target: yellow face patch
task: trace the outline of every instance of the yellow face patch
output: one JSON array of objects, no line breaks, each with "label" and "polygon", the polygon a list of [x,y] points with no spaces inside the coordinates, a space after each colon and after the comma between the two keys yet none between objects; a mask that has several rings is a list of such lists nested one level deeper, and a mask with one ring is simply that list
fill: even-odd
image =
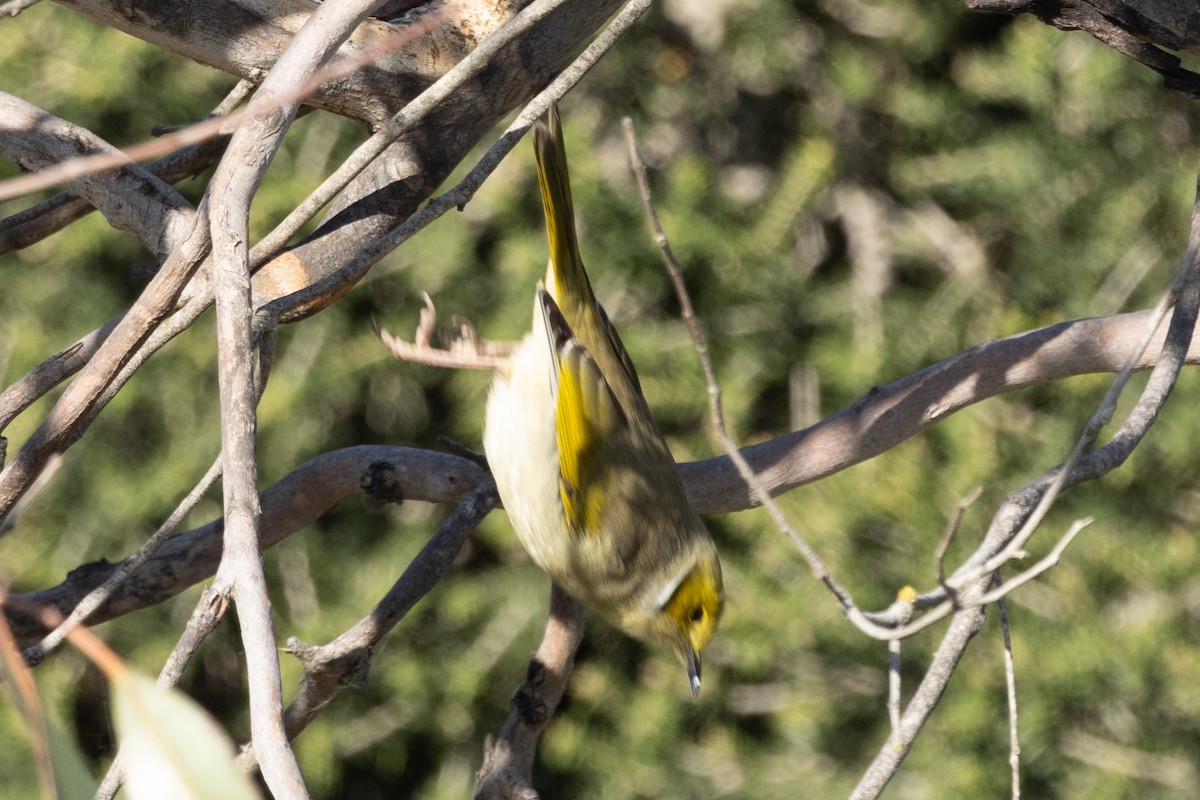
[{"label": "yellow face patch", "polygon": [[683,633],[694,652],[700,652],[711,639],[723,609],[723,592],[719,564],[714,560],[700,562],[690,571],[664,606],[663,611]]}]

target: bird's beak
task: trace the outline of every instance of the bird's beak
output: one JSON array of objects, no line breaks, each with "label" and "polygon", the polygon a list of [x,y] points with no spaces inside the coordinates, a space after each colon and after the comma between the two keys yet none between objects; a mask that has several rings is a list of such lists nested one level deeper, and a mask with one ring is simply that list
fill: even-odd
[{"label": "bird's beak", "polygon": [[694,647],[688,645],[685,649],[685,660],[692,693],[694,698],[698,697],[701,684],[701,661],[700,656]]}]

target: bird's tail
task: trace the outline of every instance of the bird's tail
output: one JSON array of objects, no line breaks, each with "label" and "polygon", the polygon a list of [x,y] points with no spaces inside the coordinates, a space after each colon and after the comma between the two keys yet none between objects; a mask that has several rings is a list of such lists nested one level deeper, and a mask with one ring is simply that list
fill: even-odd
[{"label": "bird's tail", "polygon": [[559,113],[556,104],[550,106],[545,123],[540,121],[535,124],[535,150],[540,188],[544,205],[550,249],[550,259],[545,284],[551,295],[570,317],[577,307],[589,307],[595,302],[593,292],[581,258],[575,224],[568,169]]}]

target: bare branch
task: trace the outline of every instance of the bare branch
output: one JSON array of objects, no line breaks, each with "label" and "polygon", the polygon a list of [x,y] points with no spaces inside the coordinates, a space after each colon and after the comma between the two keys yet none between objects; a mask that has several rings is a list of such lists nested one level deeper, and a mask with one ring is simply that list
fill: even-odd
[{"label": "bare branch", "polygon": [[224,518],[225,522],[223,554],[214,583],[215,591],[230,591],[236,603],[248,674],[251,733],[266,783],[276,798],[308,798],[304,780],[284,727],[280,667],[259,541],[260,508],[257,487],[257,431],[249,254],[249,205],[299,106],[289,98],[298,93],[353,30],[379,4],[377,0],[348,0],[318,6],[259,87],[246,112],[249,121],[236,131],[210,185],[212,254],[214,263],[223,468]]},{"label": "bare branch", "polygon": [[[441,503],[462,501],[486,474],[477,464],[457,456],[405,447],[364,445],[330,452],[309,460],[262,493],[261,548],[269,548],[306,526],[347,496],[362,491],[383,502],[422,501]],[[162,602],[214,574],[220,559],[222,524],[217,519],[208,525],[170,537],[146,563],[135,570],[117,592],[88,618],[95,624]],[[21,609],[51,605],[66,615],[82,598],[119,568],[119,564],[100,562],[78,567],[58,586],[28,594],[9,594],[12,603],[3,606],[20,645],[27,647],[48,632],[34,615]]]},{"label": "bare branch", "polygon": [[[853,410],[866,417],[878,417],[895,406],[900,392],[932,402],[931,398],[955,395],[954,411],[1005,390],[995,385],[984,385],[981,362],[1010,366],[1020,387],[1102,369],[1123,360],[1148,312],[1069,322],[1002,340],[959,354],[889,386],[873,390],[846,409],[805,430],[742,450],[768,489],[775,495],[793,487],[772,481],[810,469],[819,473],[837,472],[850,449],[864,460],[877,442],[841,443],[841,451],[831,454],[823,447],[837,434],[845,436],[846,418]],[[422,470],[406,473],[405,482],[420,479],[423,486],[462,487],[464,462],[453,459],[439,466],[436,460],[447,456],[412,450],[363,447],[327,454],[307,463],[263,494],[265,538],[280,524],[288,525],[292,522],[275,518],[266,504],[289,482],[305,485],[304,494],[315,499],[336,496],[295,523],[300,528],[357,486],[353,478],[348,483],[338,470],[317,469],[324,460],[350,459],[341,463],[351,474],[366,470],[370,462],[343,454],[376,453],[374,460],[398,459],[399,469],[412,457],[436,459]],[[743,480],[731,472],[727,458],[679,464],[691,502],[703,513],[738,511],[755,505],[745,494]],[[197,574],[186,568],[179,586],[154,590],[162,594],[115,614],[104,613],[103,620],[162,600],[211,575],[215,560]],[[99,583],[94,577],[82,592],[74,572],[71,580],[56,589],[45,590],[67,614],[79,597]],[[910,418],[888,420],[912,436],[930,425],[916,402]],[[406,487],[405,496],[440,502],[462,498],[451,488],[425,488],[415,493]],[[757,465],[763,452],[781,452],[790,469],[768,469]],[[1090,474],[1107,455],[1094,453],[1075,468],[1078,476]],[[1036,490],[1036,484],[1009,499],[1017,510],[1029,502],[1023,493]],[[948,387],[944,376],[950,368],[968,385]],[[158,569],[167,572],[175,569],[164,549]],[[1189,364],[1200,362],[1200,348],[1193,345],[1187,356]],[[920,601],[923,608],[940,601],[941,595],[928,595]],[[193,556],[180,549],[173,558],[192,564]],[[25,635],[16,627],[25,646],[45,634]],[[1069,357],[1070,342],[1080,343],[1079,358]],[[213,535],[211,526],[180,536]],[[292,528],[269,542],[276,542],[296,529]],[[742,498],[740,505],[729,505],[737,496]],[[939,422],[949,412],[936,415]],[[715,497],[705,494],[715,487]],[[393,456],[404,451],[411,456]]]},{"label": "bare branch", "polygon": [[899,732],[900,724],[901,698],[901,650],[902,642],[898,638],[887,641],[888,651],[888,695],[887,708],[892,729],[893,735]]},{"label": "bare branch", "polygon": [[[162,155],[185,145],[198,144],[230,132],[243,124],[254,122],[246,118],[248,111],[210,119],[177,129],[170,134],[123,149],[88,155],[75,154],[72,158],[61,160],[32,174],[0,181],[0,200],[12,198],[66,181],[74,181],[110,168],[132,166],[134,162]],[[271,114],[319,94],[322,85],[337,85],[379,62],[388,55],[434,29],[441,16],[435,13],[408,28],[394,28],[373,47],[341,61],[302,82],[295,83],[287,93],[276,97],[273,105],[259,104],[254,114]]]},{"label": "bare branch", "polygon": [[[131,233],[161,262],[189,232],[194,212],[189,203],[169,184],[159,179],[145,168],[128,162],[122,157],[124,165],[110,173],[79,176],[70,182],[71,191],[97,208],[114,228]],[[74,159],[85,153],[119,154],[116,148],[85,129],[54,116],[6,93],[0,93],[0,152],[26,170],[36,170]]]},{"label": "bare branch", "polygon": [[[53,455],[48,460],[43,470],[38,476],[26,494],[22,496],[14,506],[11,513],[0,525],[0,538],[16,525],[24,512],[36,498],[39,493],[48,485],[63,463],[62,457],[58,455]],[[0,452],[0,463],[2,463],[2,452]]]},{"label": "bare branch", "polygon": [[183,288],[194,272],[208,247],[207,222],[207,205],[202,203],[196,215],[193,231],[173,253],[128,312],[121,319],[71,385],[66,389],[49,414],[0,474],[0,520],[4,519],[41,470],[51,454],[64,451],[81,436],[90,422],[103,406],[99,399],[118,371],[129,359],[134,351],[170,311]]},{"label": "bare branch", "polygon": [[[363,686],[377,645],[448,572],[466,540],[484,518],[499,505],[499,497],[491,477],[484,477],[456,508],[408,566],[380,602],[351,628],[326,645],[313,647],[293,637],[289,639],[287,649],[300,660],[305,670],[304,684],[299,694],[289,705],[285,718],[288,738],[297,737],[341,687],[348,685]],[[246,767],[253,763],[256,756],[248,750],[241,761]]]},{"label": "bare branch", "polygon": [[[1015,682],[1015,670],[1009,621],[1006,600],[1002,597],[997,600],[1003,639],[1007,705],[1009,713],[1011,785],[1011,800],[1020,800],[1020,747],[1018,701]],[[1000,577],[997,571],[994,581],[999,582]]]},{"label": "bare branch", "polygon": [[1018,587],[1033,580],[1057,564],[1066,548],[1083,529],[1092,523],[1093,519],[1089,517],[1073,523],[1049,552],[1035,564],[1006,581],[997,583],[995,588],[979,597],[976,602],[983,605],[1002,600]]},{"label": "bare branch", "polygon": [[[85,199],[67,190],[55,195],[29,208],[0,220],[0,255],[27,247],[51,235],[92,211],[94,207]],[[204,171],[219,160],[229,139],[229,135],[220,135],[214,138],[185,146],[156,161],[146,165],[146,170],[167,184],[173,184]],[[243,99],[252,87],[247,81],[240,81],[224,100],[209,114],[209,118],[229,115]],[[171,132],[185,126],[176,126],[165,131]]]},{"label": "bare branch", "polygon": [[[1085,374],[1119,371],[1134,352],[1153,312],[1147,311],[1069,321],[979,345],[884,386],[874,388],[847,407],[812,426],[741,450],[758,477],[774,496],[812,482],[883,453],[965,407],[1006,392]],[[680,465],[691,502],[702,513],[726,512],[758,505],[726,457]],[[1136,360],[1135,369],[1144,370],[1154,365],[1166,336],[1166,325],[1158,327],[1147,350]],[[1200,339],[1193,338],[1186,354],[1187,364],[1200,364]]]},{"label": "bare branch", "polygon": [[526,678],[511,700],[511,711],[498,735],[485,739],[483,763],[476,775],[475,800],[500,800],[505,797],[529,800],[538,796],[530,782],[538,741],[562,698],[573,666],[575,653],[582,639],[583,613],[581,604],[556,586],[552,586],[549,617],[543,639],[529,665]]},{"label": "bare branch", "polygon": [[[642,12],[649,3],[639,0],[616,16],[607,30],[525,112],[461,185],[411,219],[382,250],[377,249],[347,266],[346,261],[380,236],[414,209],[445,177],[478,136],[486,132],[503,109],[499,104],[540,83],[558,67],[552,62],[591,30],[590,25],[604,17],[615,0],[596,0],[587,4],[576,3],[553,20],[553,37],[545,30],[550,20],[508,47],[490,68],[487,93],[475,84],[463,88],[469,94],[439,108],[426,127],[457,132],[454,138],[421,139],[395,145],[407,163],[372,164],[383,174],[361,174],[357,190],[373,199],[362,207],[342,210],[349,216],[333,220],[306,241],[266,266],[254,281],[256,302],[266,303],[293,295],[271,311],[286,323],[310,314],[342,295],[385,253],[441,214],[468,201],[485,178],[553,98],[560,97]],[[78,369],[90,357],[108,331],[100,329],[36,369],[0,395],[0,430],[28,405]],[[191,284],[183,296],[188,305],[163,328],[172,333],[155,332],[128,362],[141,364],[198,316],[212,300],[212,288],[205,279]],[[110,397],[135,369],[127,369],[104,389]],[[107,401],[102,395],[78,430],[82,432]],[[516,50],[539,53],[539,62],[513,58]],[[0,477],[0,517],[5,511],[5,483]],[[252,263],[260,262],[265,252],[257,246],[251,254]],[[470,117],[458,119],[459,108],[476,109]],[[396,176],[415,170],[418,177],[399,181]],[[310,288],[301,295],[292,294],[305,285]]]},{"label": "bare branch", "polygon": [[982,495],[982,487],[976,487],[974,490],[956,504],[954,511],[948,521],[942,537],[935,551],[935,572],[938,584],[946,591],[947,595],[953,598],[953,590],[946,584],[945,575],[945,557],[950,544],[958,529],[965,511]]}]

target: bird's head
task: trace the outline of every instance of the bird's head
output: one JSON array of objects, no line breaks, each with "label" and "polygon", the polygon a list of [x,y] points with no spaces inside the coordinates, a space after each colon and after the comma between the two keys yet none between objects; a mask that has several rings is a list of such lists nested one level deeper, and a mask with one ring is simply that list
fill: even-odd
[{"label": "bird's head", "polygon": [[675,653],[687,668],[690,686],[694,696],[698,696],[701,680],[701,654],[713,635],[723,610],[724,596],[720,564],[714,548],[702,554],[666,599],[652,610],[646,628],[645,637],[660,644]]}]

